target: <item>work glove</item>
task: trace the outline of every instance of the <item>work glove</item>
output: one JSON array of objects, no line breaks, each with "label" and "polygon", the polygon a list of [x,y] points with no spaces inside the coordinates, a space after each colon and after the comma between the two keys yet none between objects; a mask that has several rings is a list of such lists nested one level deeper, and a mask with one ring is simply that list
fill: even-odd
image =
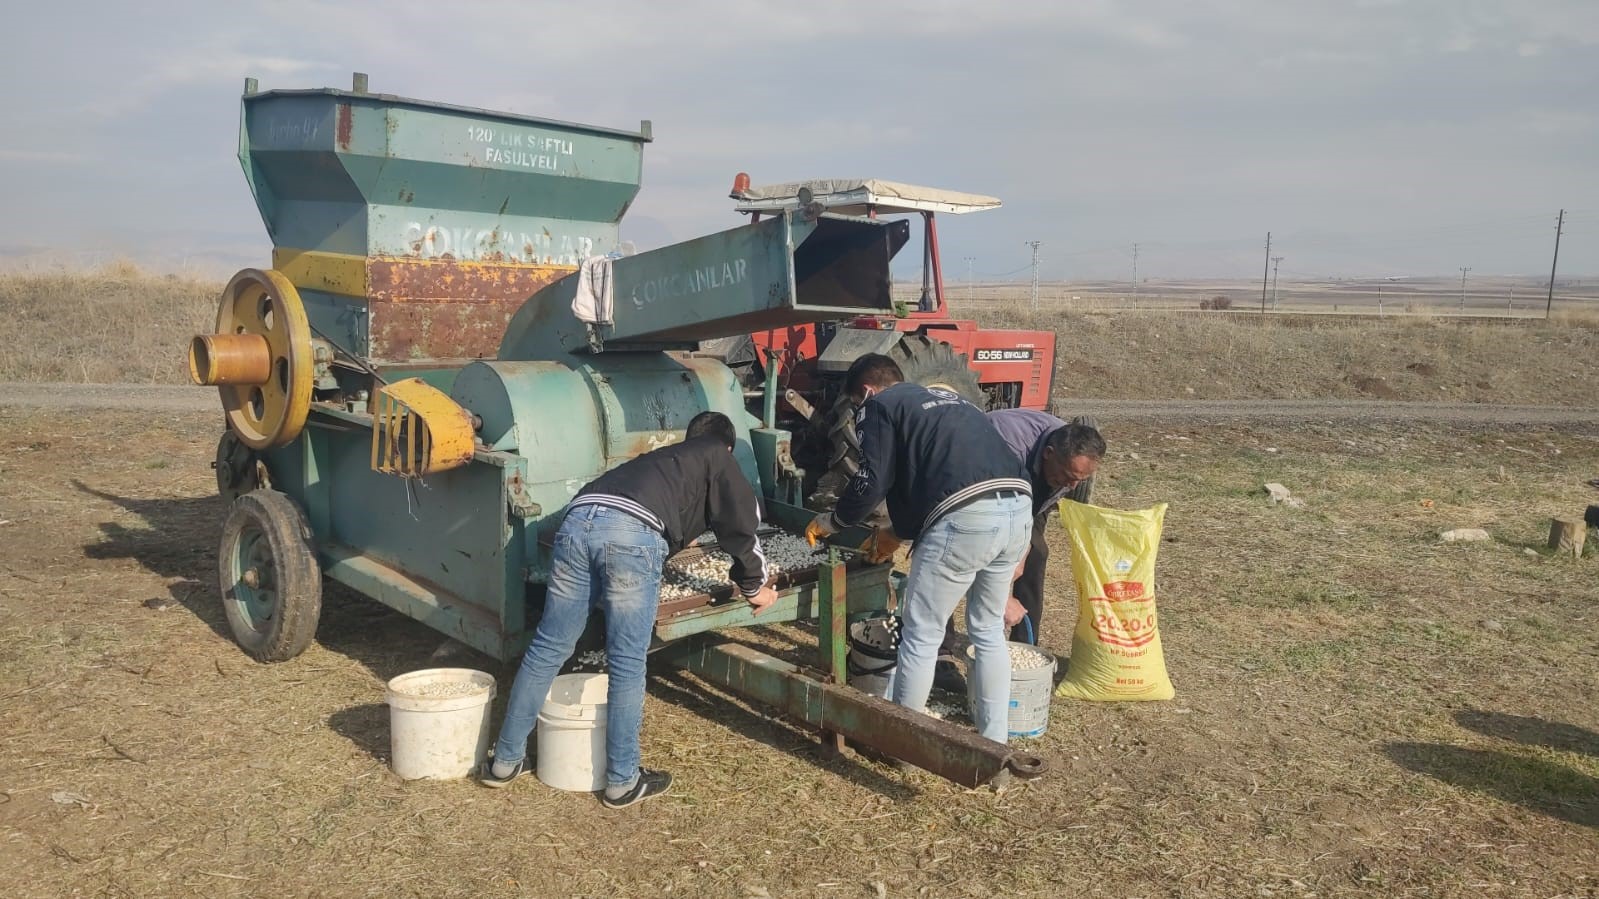
[{"label": "work glove", "polygon": [[807,526],[804,533],[805,539],[810,546],[815,547],[819,542],[835,533],[831,513],[824,512],[817,515]]},{"label": "work glove", "polygon": [[871,564],[880,564],[891,560],[902,543],[889,528],[874,528],[871,533],[859,548],[867,562]]}]

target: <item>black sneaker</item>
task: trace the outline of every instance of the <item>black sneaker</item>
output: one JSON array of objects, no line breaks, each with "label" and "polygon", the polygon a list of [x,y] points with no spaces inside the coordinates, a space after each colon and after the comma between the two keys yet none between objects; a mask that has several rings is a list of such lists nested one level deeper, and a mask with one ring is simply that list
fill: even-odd
[{"label": "black sneaker", "polygon": [[640,767],[638,780],[630,790],[621,796],[613,799],[606,795],[605,790],[599,791],[602,804],[609,808],[624,808],[641,802],[647,799],[667,792],[672,782],[672,777],[669,773]]},{"label": "black sneaker", "polygon": [[967,689],[966,679],[957,665],[952,659],[939,659],[935,664],[933,685],[936,689],[958,694],[964,694]]},{"label": "black sneaker", "polygon": [[503,778],[495,776],[493,772],[493,761],[491,757],[484,761],[478,780],[484,786],[496,789],[506,787],[514,780],[527,773],[528,769],[527,765],[528,759],[525,757],[517,762],[512,772]]}]

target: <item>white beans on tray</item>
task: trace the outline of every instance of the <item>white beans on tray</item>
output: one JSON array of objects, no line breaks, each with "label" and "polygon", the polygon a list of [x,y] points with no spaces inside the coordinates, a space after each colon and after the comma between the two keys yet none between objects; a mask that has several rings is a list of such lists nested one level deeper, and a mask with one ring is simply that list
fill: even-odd
[{"label": "white beans on tray", "polygon": [[[677,599],[708,592],[730,586],[729,574],[732,558],[718,549],[686,559],[673,559],[668,561],[663,577],[660,594],[663,600]],[[813,548],[801,537],[780,533],[763,538],[760,543],[768,564],[766,572],[768,578],[780,573],[798,570],[813,566],[819,562],[825,548]]]}]

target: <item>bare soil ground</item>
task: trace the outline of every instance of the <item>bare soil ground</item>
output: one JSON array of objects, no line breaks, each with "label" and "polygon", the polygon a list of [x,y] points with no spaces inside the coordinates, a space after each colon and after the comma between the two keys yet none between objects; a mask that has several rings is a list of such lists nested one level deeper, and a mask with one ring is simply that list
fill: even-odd
[{"label": "bare soil ground", "polygon": [[[292,663],[256,665],[232,643],[216,596],[214,546],[223,514],[207,468],[217,432],[211,412],[0,408],[0,895],[15,896],[1263,896],[1590,897],[1599,894],[1599,651],[1599,558],[1556,559],[1541,549],[1549,518],[1599,500],[1599,427],[1371,422],[1103,419],[1112,447],[1097,499],[1124,509],[1171,502],[1159,570],[1164,639],[1178,699],[1146,705],[1055,701],[1049,734],[1035,743],[1056,765],[1045,779],[996,795],[859,760],[826,758],[810,735],[667,670],[652,676],[645,721],[645,758],[678,775],[672,794],[631,810],[610,813],[589,796],[555,793],[529,778],[502,792],[462,783],[401,783],[388,770],[384,679],[432,663],[440,639],[422,625],[332,589],[315,645]],[[1044,643],[1066,654],[1075,597],[1058,539]],[[1302,511],[1267,504],[1261,483],[1280,480],[1309,503]],[[1439,544],[1438,531],[1477,525],[1491,532],[1486,544]]]}]

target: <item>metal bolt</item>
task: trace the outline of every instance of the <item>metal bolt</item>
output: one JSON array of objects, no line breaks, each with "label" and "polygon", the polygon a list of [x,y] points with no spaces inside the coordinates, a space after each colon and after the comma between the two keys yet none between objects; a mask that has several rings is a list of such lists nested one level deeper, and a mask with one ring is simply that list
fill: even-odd
[{"label": "metal bolt", "polygon": [[243,584],[248,587],[254,589],[259,588],[260,584],[260,574],[257,568],[252,567],[244,571],[240,579]]}]

